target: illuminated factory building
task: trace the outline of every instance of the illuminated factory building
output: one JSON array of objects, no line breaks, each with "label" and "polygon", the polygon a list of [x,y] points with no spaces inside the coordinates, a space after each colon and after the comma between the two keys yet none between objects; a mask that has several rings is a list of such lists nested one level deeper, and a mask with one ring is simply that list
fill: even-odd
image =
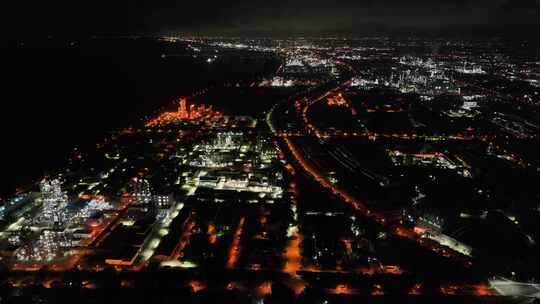
[{"label": "illuminated factory building", "polygon": [[198,106],[194,104],[189,105],[189,110],[188,107],[187,100],[184,98],[180,98],[178,101],[178,107],[177,111],[173,112],[165,112],[153,119],[147,122],[146,125],[147,127],[167,125],[173,123],[178,123],[182,121],[186,121],[203,119],[211,120],[211,118],[217,118],[221,117],[221,113],[213,110],[211,105],[207,107],[202,104]]},{"label": "illuminated factory building", "polygon": [[62,226],[65,222],[67,218],[66,212],[67,202],[67,195],[62,191],[61,187],[61,183],[59,179],[54,179],[50,181],[44,179],[40,184],[40,188],[42,199],[43,204],[43,208],[42,215],[37,218],[38,222],[42,224],[47,224],[53,226]]}]

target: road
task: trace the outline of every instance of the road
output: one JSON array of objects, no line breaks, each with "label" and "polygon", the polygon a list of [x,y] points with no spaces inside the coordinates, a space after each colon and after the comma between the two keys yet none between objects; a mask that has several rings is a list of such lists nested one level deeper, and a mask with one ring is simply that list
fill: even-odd
[{"label": "road", "polygon": [[495,278],[489,282],[492,289],[496,290],[500,295],[507,296],[518,296],[535,298],[540,299],[540,284],[526,283],[514,281],[504,278]]},{"label": "road", "polygon": [[[352,195],[350,191],[330,182],[327,176],[321,172],[318,168],[309,161],[309,155],[305,155],[300,147],[294,142],[294,136],[290,137],[286,134],[278,134],[273,123],[273,118],[275,107],[273,107],[267,115],[267,123],[274,134],[282,137],[288,150],[293,157],[295,162],[300,166],[307,175],[311,177],[322,187],[328,190],[349,205],[356,211],[365,216],[371,218],[380,224],[387,227],[396,236],[409,239],[415,242],[422,247],[427,248],[446,258],[451,258],[462,263],[469,268],[471,261],[461,253],[441,244],[438,245],[433,242],[425,242],[423,238],[424,233],[419,234],[413,230],[391,222],[385,215],[374,210],[369,209],[360,199]],[[341,82],[334,87],[314,98],[310,100],[308,96],[304,97],[309,100],[301,110],[302,121],[307,134],[312,134],[320,139],[324,139],[326,134],[320,131],[310,120],[307,114],[310,107],[314,104],[338,92],[349,85],[350,78]]]}]

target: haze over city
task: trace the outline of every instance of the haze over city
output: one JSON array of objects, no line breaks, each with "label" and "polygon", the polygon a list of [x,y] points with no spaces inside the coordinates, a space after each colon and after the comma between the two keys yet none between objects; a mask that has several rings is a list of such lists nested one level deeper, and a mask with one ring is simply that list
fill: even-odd
[{"label": "haze over city", "polygon": [[538,32],[540,4],[537,0],[416,0],[409,1],[383,0],[378,1],[368,0],[353,1],[345,0],[335,2],[314,0],[278,1],[169,1],[165,2],[145,1],[126,1],[122,0],[113,2],[97,0],[84,2],[62,1],[47,2],[39,1],[9,3],[5,21],[10,32],[22,32],[27,34],[48,32],[52,34],[103,33],[132,33],[141,32],[162,34],[177,31],[196,33],[230,34],[263,33],[267,35],[278,34],[306,34],[333,31],[343,31],[349,34],[371,34],[379,31],[405,33],[415,30],[460,30],[461,34],[467,28],[485,30],[510,31],[516,33],[526,30]]}]

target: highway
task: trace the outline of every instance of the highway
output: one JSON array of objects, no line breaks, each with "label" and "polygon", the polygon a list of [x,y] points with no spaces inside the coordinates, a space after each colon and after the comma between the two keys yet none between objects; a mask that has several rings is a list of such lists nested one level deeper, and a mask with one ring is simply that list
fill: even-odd
[{"label": "highway", "polygon": [[489,281],[491,287],[501,295],[506,296],[517,296],[535,298],[540,299],[540,284],[528,283],[519,282],[510,280],[505,278],[496,278]]}]

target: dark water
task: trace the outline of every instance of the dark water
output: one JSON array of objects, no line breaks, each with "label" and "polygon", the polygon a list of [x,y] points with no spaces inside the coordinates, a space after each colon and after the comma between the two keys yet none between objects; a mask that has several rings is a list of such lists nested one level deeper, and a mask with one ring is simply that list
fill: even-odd
[{"label": "dark water", "polygon": [[[0,195],[5,195],[41,176],[49,170],[60,166],[70,151],[76,146],[91,145],[108,131],[132,124],[179,96],[191,94],[195,90],[212,85],[259,77],[274,70],[277,63],[269,59],[246,59],[240,54],[232,54],[213,64],[207,64],[203,58],[194,59],[182,43],[170,44],[151,39],[92,39],[72,40],[53,38],[29,40],[3,47],[1,60],[2,90],[0,129],[2,141],[0,163]],[[162,54],[175,55],[162,58]]]}]

